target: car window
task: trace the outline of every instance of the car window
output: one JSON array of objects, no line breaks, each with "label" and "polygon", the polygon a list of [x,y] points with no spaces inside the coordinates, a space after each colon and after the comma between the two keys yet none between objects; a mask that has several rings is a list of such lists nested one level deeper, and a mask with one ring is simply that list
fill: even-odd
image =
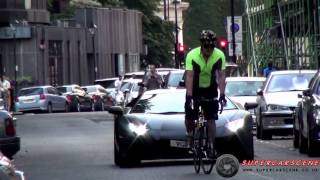
[{"label": "car window", "polygon": [[256,91],[260,88],[262,88],[264,81],[228,81],[226,85],[226,87],[225,92],[227,96],[256,96]]},{"label": "car window", "polygon": [[43,88],[30,88],[26,89],[21,89],[18,94],[20,95],[18,96],[22,96],[37,95],[42,94],[44,93]]},{"label": "car window", "polygon": [[115,88],[114,83],[116,80],[117,79],[113,79],[111,80],[99,80],[95,81],[95,84],[98,84],[104,87],[105,88]]},{"label": "car window", "polygon": [[168,82],[167,86],[170,87],[177,87],[179,86],[179,82],[181,81],[183,77],[183,73],[173,73],[169,75],[168,78]]},{"label": "car window", "polygon": [[132,86],[132,83],[128,82],[123,82],[121,88],[119,89],[123,92],[127,89],[129,89],[130,90]]},{"label": "car window", "polygon": [[67,87],[57,87],[57,90],[62,93],[66,93],[67,91]]},{"label": "car window", "polygon": [[47,88],[48,95],[49,94],[56,94],[56,93],[52,87],[51,87]]},{"label": "car window", "polygon": [[85,86],[87,93],[92,93],[97,91],[97,88],[94,86],[87,86],[86,88]]},{"label": "car window", "polygon": [[282,74],[272,75],[272,76],[269,83],[268,84],[266,93],[267,92],[282,92],[299,90],[301,91],[306,89],[308,86],[309,82],[313,76],[315,74],[310,73],[306,73],[304,74]]},{"label": "car window", "polygon": [[132,91],[134,92],[138,92],[140,88],[141,87],[137,84],[134,84],[133,87]]},{"label": "car window", "polygon": [[[184,107],[185,99],[185,92],[171,92],[173,93],[153,94],[144,94],[140,100],[138,102],[132,109],[130,113],[165,113],[169,112],[184,113],[185,111]],[[227,98],[227,103],[224,109],[236,109],[237,107],[228,99]],[[170,106],[167,105],[169,104]]]}]

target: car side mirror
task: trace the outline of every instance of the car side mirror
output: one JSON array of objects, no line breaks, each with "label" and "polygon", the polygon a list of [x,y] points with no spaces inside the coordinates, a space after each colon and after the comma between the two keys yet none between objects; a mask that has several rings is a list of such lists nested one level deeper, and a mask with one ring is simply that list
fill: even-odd
[{"label": "car side mirror", "polygon": [[302,98],[302,94],[298,94],[298,96],[297,94],[298,98]]},{"label": "car side mirror", "polygon": [[122,115],[124,111],[122,107],[120,106],[111,106],[108,111],[109,111],[109,113],[117,115]]},{"label": "car side mirror", "polygon": [[143,82],[139,82],[138,85],[138,86],[143,87],[145,86]]},{"label": "car side mirror", "polygon": [[244,104],[244,106],[245,110],[254,109],[259,105],[255,102],[253,102],[251,103],[248,102]]},{"label": "car side mirror", "polygon": [[185,82],[186,81],[182,80],[180,81],[179,82],[179,86],[184,87],[185,87]]},{"label": "car side mirror", "polygon": [[258,97],[259,96],[263,96],[263,92],[262,89],[258,89],[257,92]]},{"label": "car side mirror", "polygon": [[312,94],[310,89],[307,89],[303,91],[303,95],[306,96],[311,96],[311,94]]}]

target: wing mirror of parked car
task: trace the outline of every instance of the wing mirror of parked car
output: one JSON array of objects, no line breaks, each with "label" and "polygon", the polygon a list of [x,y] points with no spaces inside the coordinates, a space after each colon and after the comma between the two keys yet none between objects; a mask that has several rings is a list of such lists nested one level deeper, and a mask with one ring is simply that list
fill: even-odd
[{"label": "wing mirror of parked car", "polygon": [[244,104],[244,106],[245,110],[254,109],[259,105],[255,102],[253,102],[251,103],[248,102]]},{"label": "wing mirror of parked car", "polygon": [[264,95],[263,94],[262,88],[261,90],[260,87],[257,91],[257,95],[260,96]]},{"label": "wing mirror of parked car", "polygon": [[109,113],[117,115],[120,115],[124,113],[122,112],[124,112],[122,107],[120,106],[111,106],[109,110],[108,109]]},{"label": "wing mirror of parked car", "polygon": [[297,94],[298,98],[302,98],[302,94],[298,94],[298,96]]},{"label": "wing mirror of parked car", "polygon": [[312,94],[310,89],[309,88],[305,90],[304,89],[303,94],[305,96],[311,96],[311,94]]},{"label": "wing mirror of parked car", "polygon": [[185,82],[186,81],[182,80],[180,81],[179,82],[179,86],[184,87],[185,87]]},{"label": "wing mirror of parked car", "polygon": [[138,86],[143,87],[144,87],[144,83],[143,82],[139,82],[138,85]]}]

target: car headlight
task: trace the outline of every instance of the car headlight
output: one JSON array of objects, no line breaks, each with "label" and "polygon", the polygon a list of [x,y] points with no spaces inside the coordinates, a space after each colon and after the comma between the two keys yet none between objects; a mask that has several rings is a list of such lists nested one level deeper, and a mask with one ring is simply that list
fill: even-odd
[{"label": "car headlight", "polygon": [[313,116],[316,122],[316,124],[320,125],[320,106],[314,106],[313,111]]},{"label": "car headlight", "polygon": [[231,121],[225,124],[225,127],[231,131],[233,132],[237,132],[236,131],[244,126],[244,119],[236,119],[238,120]]},{"label": "car headlight", "polygon": [[143,136],[148,130],[146,124],[135,124],[130,122],[128,126],[130,130],[136,134],[138,136]]},{"label": "car headlight", "polygon": [[277,111],[290,110],[290,108],[286,106],[277,105],[271,104],[270,104],[267,106],[267,110],[270,111]]}]

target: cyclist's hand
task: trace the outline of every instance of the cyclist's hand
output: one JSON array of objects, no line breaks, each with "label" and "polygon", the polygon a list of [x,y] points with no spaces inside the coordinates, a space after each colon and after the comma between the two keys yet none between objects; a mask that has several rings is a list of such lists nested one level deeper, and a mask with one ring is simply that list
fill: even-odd
[{"label": "cyclist's hand", "polygon": [[188,95],[186,97],[186,103],[185,104],[186,108],[190,109],[188,110],[193,110],[194,109],[193,104],[193,97]]},{"label": "cyclist's hand", "polygon": [[219,101],[219,102],[221,106],[220,115],[222,113],[224,105],[225,106],[227,102],[227,101],[225,97],[225,94],[220,94]]}]

